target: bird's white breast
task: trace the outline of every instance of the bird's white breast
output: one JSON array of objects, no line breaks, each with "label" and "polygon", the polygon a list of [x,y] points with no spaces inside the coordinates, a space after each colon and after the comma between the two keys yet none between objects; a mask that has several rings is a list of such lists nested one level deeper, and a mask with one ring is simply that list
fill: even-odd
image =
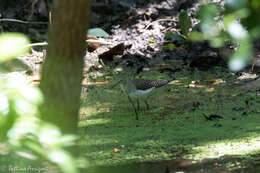
[{"label": "bird's white breast", "polygon": [[145,97],[143,96],[150,94],[148,93],[152,92],[153,89],[155,89],[155,87],[151,87],[153,88],[150,88],[146,90],[135,90],[135,91],[130,93],[130,96],[133,97]]}]

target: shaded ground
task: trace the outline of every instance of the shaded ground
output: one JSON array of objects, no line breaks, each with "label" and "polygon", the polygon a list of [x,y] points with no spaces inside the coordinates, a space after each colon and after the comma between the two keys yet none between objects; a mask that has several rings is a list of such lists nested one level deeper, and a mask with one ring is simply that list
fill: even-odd
[{"label": "shaded ground", "polygon": [[[227,51],[210,48],[207,42],[201,43],[186,42],[171,49],[162,49],[169,42],[163,38],[166,31],[178,30],[177,16],[180,9],[187,9],[190,16],[194,17],[198,4],[190,1],[177,1],[171,0],[153,3],[141,1],[125,1],[108,0],[104,1],[93,1],[92,27],[100,27],[111,35],[106,40],[115,44],[123,42],[125,46],[123,55],[115,57],[114,62],[107,62],[105,66],[98,63],[95,52],[86,54],[86,83],[82,97],[82,105],[80,117],[80,130],[83,137],[81,141],[82,155],[89,160],[91,166],[104,166],[91,172],[107,172],[109,164],[115,166],[114,172],[124,169],[124,172],[174,172],[178,171],[189,172],[257,172],[259,161],[259,105],[260,99],[257,91],[244,91],[237,86],[242,83],[240,79],[256,78],[258,74],[253,74],[247,69],[240,73],[233,73],[228,70],[224,58],[232,48]],[[150,102],[152,109],[147,111],[143,110],[140,114],[140,121],[135,121],[133,110],[126,97],[120,88],[120,84],[114,85],[121,75],[128,69],[139,69],[140,77],[155,79],[168,79],[174,75],[177,80],[173,85],[166,86],[153,95]],[[33,41],[46,41],[47,25],[41,25],[1,22],[2,31],[15,31],[27,33]],[[28,68],[19,70],[19,75],[25,76],[30,81],[34,80],[34,72],[39,71],[39,63],[44,57],[41,46],[36,48],[40,52],[33,52],[21,59],[31,68],[32,73],[28,73]],[[33,14],[29,13],[30,4],[19,4],[12,17],[25,20],[29,15],[33,15],[32,20],[46,22],[47,16],[40,16],[36,10]],[[2,11],[3,18],[10,16],[10,12]],[[159,19],[170,19],[172,20],[153,22]],[[16,71],[13,65],[10,70]]]},{"label": "shaded ground", "polygon": [[206,159],[202,161],[186,160],[177,159],[170,161],[164,161],[152,163],[139,163],[114,167],[106,167],[94,168],[90,170],[87,171],[91,173],[100,172],[105,172],[110,173],[114,172],[118,173],[121,172],[128,173],[132,172],[141,173],[162,173],[185,172],[203,173],[208,172],[214,173],[239,172],[249,172],[247,173],[254,172],[258,172],[260,168],[258,167],[244,168],[240,168],[238,169],[236,168],[241,166],[241,158],[236,158],[235,156],[231,157],[232,156],[229,156],[225,157],[221,157],[218,159]]}]

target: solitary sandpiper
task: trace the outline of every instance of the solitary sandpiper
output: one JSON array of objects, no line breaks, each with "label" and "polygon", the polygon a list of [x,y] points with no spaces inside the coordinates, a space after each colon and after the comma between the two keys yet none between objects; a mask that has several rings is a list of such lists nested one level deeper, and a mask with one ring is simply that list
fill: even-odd
[{"label": "solitary sandpiper", "polygon": [[[142,99],[146,105],[146,108],[149,109],[149,106],[147,102],[149,95],[154,91],[159,88],[168,84],[175,79],[169,80],[157,80],[139,79],[132,79],[134,80],[129,80],[126,85],[125,90],[128,96],[130,102],[132,103],[136,113],[136,119],[138,119],[137,111],[138,110],[140,109],[139,100],[140,99]],[[137,110],[136,109],[133,102],[133,99],[135,99],[137,103]]]}]

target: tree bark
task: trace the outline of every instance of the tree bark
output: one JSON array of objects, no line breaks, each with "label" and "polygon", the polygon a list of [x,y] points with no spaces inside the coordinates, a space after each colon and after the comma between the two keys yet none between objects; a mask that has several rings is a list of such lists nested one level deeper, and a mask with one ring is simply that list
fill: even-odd
[{"label": "tree bark", "polygon": [[45,100],[40,109],[41,111],[41,118],[58,126],[65,133],[76,133],[78,121],[78,116],[80,105],[81,84],[83,76],[83,69],[84,63],[83,58],[85,54],[86,46],[85,40],[86,38],[86,32],[88,28],[90,12],[91,0],[55,0],[53,5],[52,14],[52,23],[49,27],[48,38],[47,56],[44,63],[42,71],[42,78],[40,86],[44,95]]}]

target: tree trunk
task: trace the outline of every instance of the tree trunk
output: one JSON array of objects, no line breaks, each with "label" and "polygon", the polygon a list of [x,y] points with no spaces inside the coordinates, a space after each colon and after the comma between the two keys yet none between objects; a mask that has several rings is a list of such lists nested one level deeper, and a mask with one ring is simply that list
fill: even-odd
[{"label": "tree trunk", "polygon": [[85,54],[86,46],[85,40],[86,38],[86,33],[89,22],[91,0],[55,0],[53,5],[52,16],[52,23],[49,28],[48,39],[47,56],[44,63],[42,71],[42,78],[40,86],[44,95],[45,100],[44,103],[40,109],[42,119],[55,124],[65,133],[76,133],[80,104],[81,84],[83,76],[82,72],[84,64],[83,58]]}]

